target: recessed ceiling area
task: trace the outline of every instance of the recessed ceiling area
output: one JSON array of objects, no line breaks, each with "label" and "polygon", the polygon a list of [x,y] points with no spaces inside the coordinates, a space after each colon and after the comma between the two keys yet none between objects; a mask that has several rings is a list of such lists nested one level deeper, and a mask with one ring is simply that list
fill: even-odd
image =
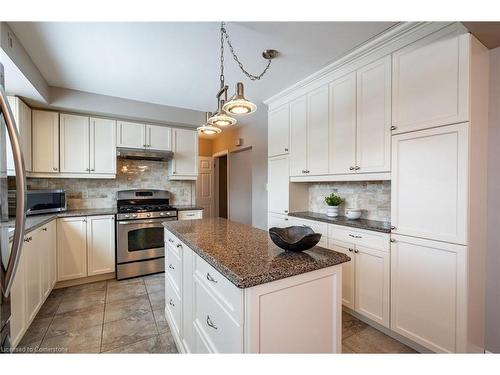
[{"label": "recessed ceiling area", "polygon": [[[215,95],[219,85],[220,45],[219,22],[107,22],[103,23],[33,22],[9,22],[10,26],[50,86],[54,86],[152,103],[204,111],[214,110],[217,103]],[[393,22],[227,22],[226,27],[236,51],[246,68],[252,73],[260,73],[267,63],[260,55],[264,49],[273,48],[280,52],[280,57],[274,60],[269,71],[261,81],[251,81],[242,74],[226,47],[225,58],[225,77],[232,93],[237,81],[244,81],[246,88],[246,96],[256,102],[266,99],[339,58],[358,46],[393,26]]]}]

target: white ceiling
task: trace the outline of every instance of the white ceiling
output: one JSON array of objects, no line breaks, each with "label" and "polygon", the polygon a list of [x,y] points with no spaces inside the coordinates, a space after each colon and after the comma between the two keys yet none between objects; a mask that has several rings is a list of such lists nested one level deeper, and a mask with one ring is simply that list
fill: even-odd
[{"label": "white ceiling", "polygon": [[[49,85],[142,101],[205,111],[214,109],[216,105],[215,94],[219,85],[219,24],[212,22],[111,23],[10,22],[9,24],[47,81]],[[274,61],[267,75],[260,81],[251,82],[241,73],[227,50],[225,57],[226,83],[232,87],[239,79],[245,83],[247,97],[255,101],[264,100],[344,55],[349,51],[392,26],[394,22],[229,22],[226,27],[236,50],[247,69],[253,73],[260,73],[267,62],[260,56],[263,49],[270,48],[277,49],[281,56]]]}]

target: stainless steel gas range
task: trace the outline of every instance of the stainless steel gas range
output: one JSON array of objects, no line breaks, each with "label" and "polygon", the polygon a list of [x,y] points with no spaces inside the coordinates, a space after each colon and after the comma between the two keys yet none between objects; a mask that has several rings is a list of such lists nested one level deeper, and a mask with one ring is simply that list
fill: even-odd
[{"label": "stainless steel gas range", "polygon": [[117,239],[116,274],[118,280],[144,275],[156,273],[164,271],[164,229],[161,222],[172,220],[177,220],[177,210],[171,206],[169,202],[170,196],[169,192],[164,190],[150,190],[139,189],[135,190],[125,190],[117,192],[117,208],[116,233]]}]

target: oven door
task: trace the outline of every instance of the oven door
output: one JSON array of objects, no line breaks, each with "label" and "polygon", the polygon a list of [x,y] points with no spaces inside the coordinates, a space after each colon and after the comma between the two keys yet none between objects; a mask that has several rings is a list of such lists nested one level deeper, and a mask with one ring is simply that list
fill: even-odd
[{"label": "oven door", "polygon": [[155,258],[164,257],[164,228],[162,224],[166,219],[164,218],[159,218],[155,219],[134,220],[124,221],[117,221],[117,263],[129,262]]}]

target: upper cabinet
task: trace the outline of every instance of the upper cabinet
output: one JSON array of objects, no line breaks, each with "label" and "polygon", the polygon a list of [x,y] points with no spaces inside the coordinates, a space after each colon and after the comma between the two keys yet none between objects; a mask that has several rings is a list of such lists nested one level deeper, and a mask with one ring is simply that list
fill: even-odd
[{"label": "upper cabinet", "polygon": [[[31,148],[32,126],[31,109],[22,100],[17,97],[9,96],[8,99],[19,134],[20,143],[25,163],[25,168],[28,172],[32,170],[32,155]],[[7,175],[15,175],[15,169],[10,140],[7,134],[6,138],[7,146]]]},{"label": "upper cabinet", "polygon": [[117,147],[141,149],[148,149],[170,151],[172,147],[172,129],[165,126],[131,122],[119,121],[117,125]]},{"label": "upper cabinet", "polygon": [[269,113],[268,124],[268,157],[271,157],[289,153],[289,106],[286,104]]},{"label": "upper cabinet", "polygon": [[198,173],[198,133],[194,130],[173,128],[172,131],[172,149],[174,156],[172,160],[169,164],[169,179],[176,180],[196,180]]},{"label": "upper cabinet", "polygon": [[33,110],[32,113],[32,171],[42,173],[59,173],[59,113],[57,112],[41,110]]},{"label": "upper cabinet", "polygon": [[468,40],[470,36],[455,28],[446,28],[419,40],[393,53],[393,89],[392,124],[395,128],[394,133],[399,133],[449,124],[467,121],[469,117],[468,109],[469,83],[469,45]]},{"label": "upper cabinet", "polygon": [[67,114],[60,114],[60,141],[61,173],[69,174],[116,175],[116,132],[115,127],[116,121],[111,119],[91,118],[86,116]]},{"label": "upper cabinet", "polygon": [[290,113],[290,146],[291,148],[289,161],[290,165],[290,176],[300,176],[306,174],[307,166],[307,97],[303,96],[290,103],[289,107]]}]

